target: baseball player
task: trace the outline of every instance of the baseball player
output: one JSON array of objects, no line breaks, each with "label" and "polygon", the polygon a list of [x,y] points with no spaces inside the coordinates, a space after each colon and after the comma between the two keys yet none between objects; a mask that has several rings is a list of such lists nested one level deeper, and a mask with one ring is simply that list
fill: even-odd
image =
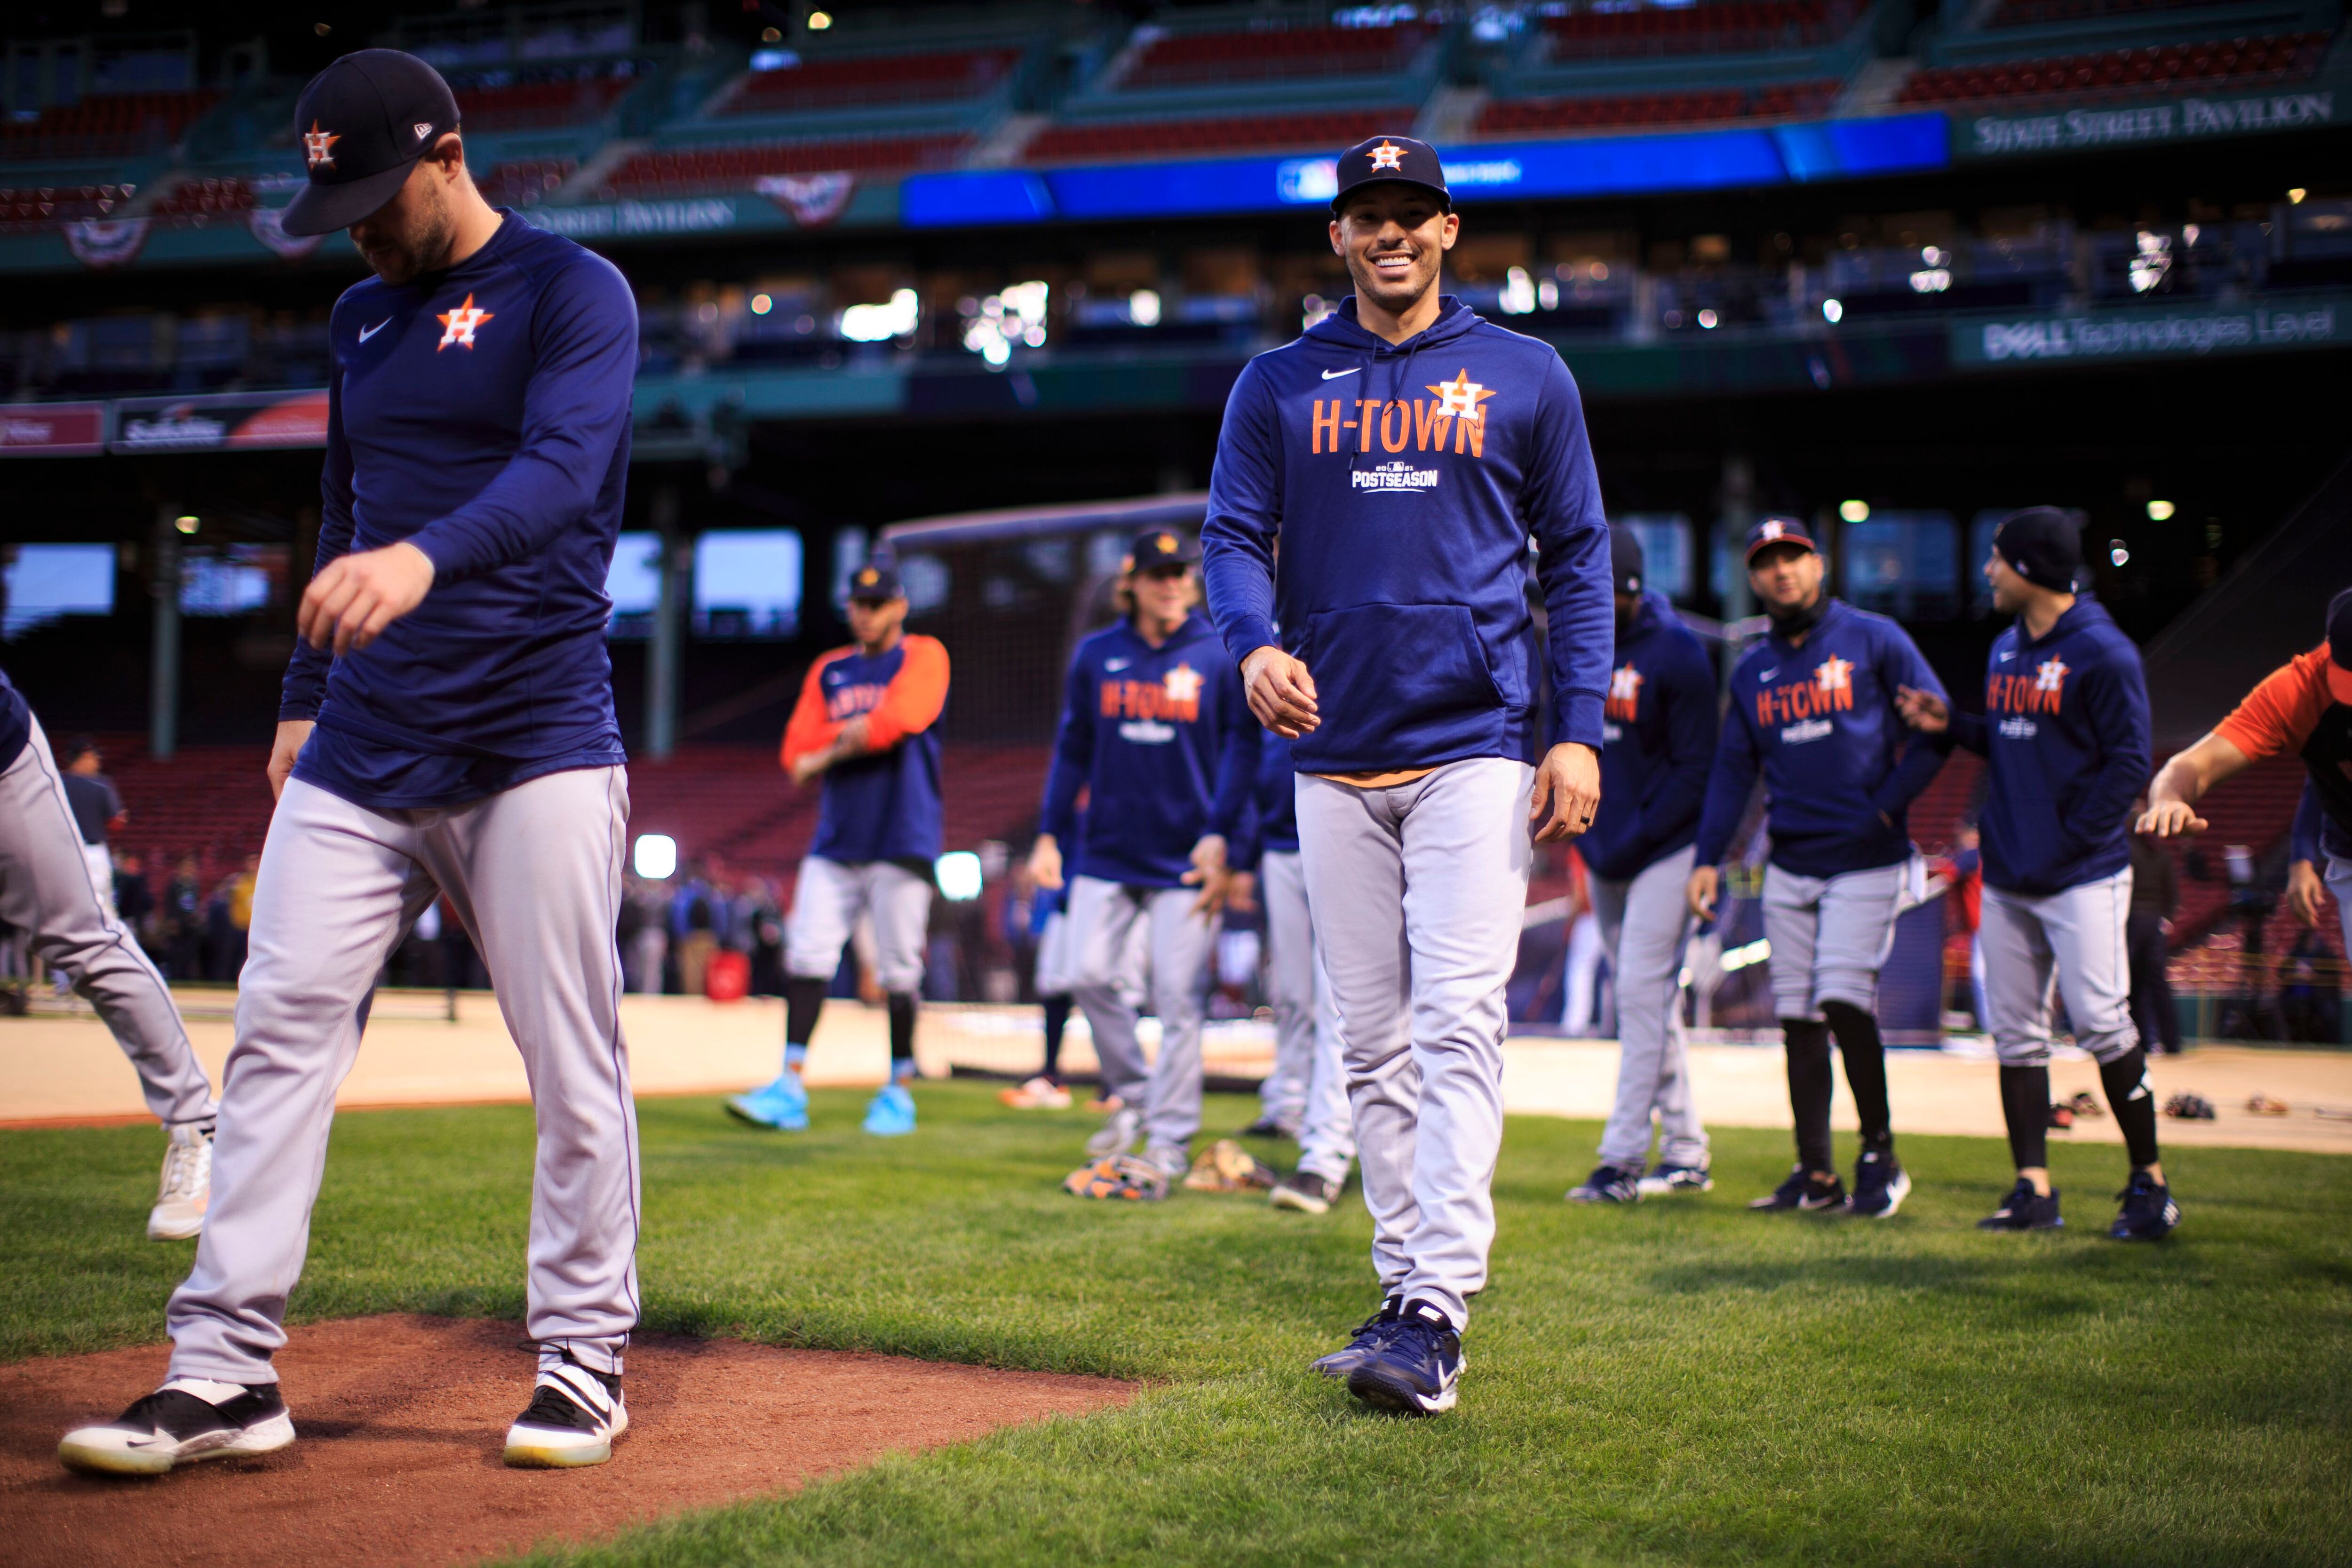
[{"label": "baseball player", "polygon": [[210,1191],[216,1102],[164,980],[113,907],[110,884],[101,897],[99,865],[85,859],[86,841],[47,736],[21,694],[0,671],[0,918],[29,934],[31,950],[91,1003],[140,1077],[143,1099],[166,1129],[167,1147],[156,1201],[151,1209],[146,1234],[155,1241],[196,1237],[204,1224]]},{"label": "baseball player", "polygon": [[2134,803],[2150,770],[2148,705],[2138,651],[2098,603],[2075,592],[2082,572],[2079,530],[2061,510],[2041,506],[2013,513],[1999,524],[1984,570],[1996,610],[2017,616],[1989,651],[1984,714],[1956,712],[1934,694],[1905,689],[1897,696],[1906,721],[1987,757],[1991,779],[1980,824],[1984,877],[1979,929],[2003,1113],[2018,1176],[2014,1188],[1979,1228],[2016,1231],[2056,1228],[2063,1224],[2046,1160],[2053,973],[2076,1041],[2095,1058],[2133,1167],[2111,1236],[2117,1240],[2158,1240],[2179,1220],[2158,1161],[2155,1100],[2146,1079],[2146,1053],[2130,1010],[2128,919],[2132,889],[2128,830]]},{"label": "baseball player", "polygon": [[[1468,1302],[1485,1285],[1495,1224],[1490,1187],[1501,1138],[1500,1055],[1533,846],[1584,831],[1594,811],[1612,629],[1605,525],[1576,385],[1552,347],[1489,324],[1439,289],[1440,263],[1460,232],[1437,152],[1408,137],[1378,136],[1341,153],[1328,238],[1356,286],[1335,314],[1246,366],[1228,402],[1204,527],[1211,607],[1259,720],[1291,744],[1303,871],[1342,1042],[1383,1305],[1346,1347],[1316,1363],[1376,1408],[1433,1414],[1455,1403]],[[1532,627],[1524,565],[1532,533],[1548,614],[1549,660]],[[1554,693],[1550,733],[1539,723],[1539,681]]]},{"label": "baseball player", "polygon": [[[1119,1102],[1087,1147],[1096,1158],[1123,1155],[1141,1139],[1144,1160],[1172,1180],[1187,1170],[1189,1141],[1199,1128],[1202,1093],[1202,1025],[1228,877],[1227,848],[1247,809],[1260,733],[1212,626],[1192,611],[1199,592],[1197,544],[1171,530],[1150,530],[1136,539],[1130,555],[1131,617],[1082,641],[1073,658],[1031,867],[1041,887],[1069,886],[1067,920],[1076,944],[1074,994],[1091,1029],[1106,1095]],[[1150,992],[1162,1030],[1158,1057],[1148,1071],[1137,1042],[1131,959],[1138,923],[1147,924]],[[1083,837],[1066,861],[1060,845],[1073,836],[1080,788],[1090,796]]]},{"label": "baseball player", "polygon": [[[1616,614],[1615,649],[1604,713],[1601,805],[1578,850],[1591,865],[1590,894],[1614,977],[1621,1061],[1616,1099],[1600,1146],[1600,1165],[1567,1196],[1582,1203],[1630,1203],[1643,1196],[1712,1190],[1707,1139],[1694,1105],[1681,1016],[1679,978],[1692,923],[1685,899],[1699,813],[1718,735],[1718,708],[1713,662],[1663,595],[1643,589],[1643,557],[1638,536],[1613,530],[1610,540]],[[1654,1112],[1661,1131],[1659,1164],[1645,1174]]]},{"label": "baseball player", "polygon": [[[1894,923],[1912,889],[1906,809],[1941,768],[1944,753],[1924,742],[1912,743],[1895,702],[1905,686],[1942,700],[1944,689],[1900,626],[1825,595],[1823,562],[1804,526],[1794,518],[1768,517],[1749,529],[1746,553],[1750,584],[1770,619],[1770,634],[1744,653],[1731,676],[1729,706],[1700,820],[1686,897],[1701,920],[1715,916],[1720,862],[1760,769],[1766,784],[1771,848],[1762,889],[1770,978],[1784,1037],[1799,1162],[1778,1190],[1748,1205],[1759,1211],[1835,1208],[1859,1216],[1891,1217],[1911,1187],[1894,1152],[1882,1038],[1875,1016],[1878,973],[1892,948]],[[1832,1164],[1831,1036],[1834,1034],[1861,1122],[1862,1146],[1850,1197]]]},{"label": "baseball player", "polygon": [[193,1270],[167,1309],[173,1350],[165,1384],[110,1424],[69,1433],[59,1457],[78,1470],[149,1475],[196,1458],[272,1451],[295,1438],[273,1366],[288,1295],[300,1273],[338,1088],[355,1058],[375,976],[416,916],[445,893],[484,958],[533,1090],[538,1142],[529,1247],[527,1327],[539,1347],[536,1388],[506,1436],[505,1461],[526,1468],[602,1463],[628,1423],[621,1391],[624,1350],[637,1316],[638,1149],[617,1005],[621,985],[615,934],[628,814],[623,750],[613,705],[604,588],[622,512],[637,340],[631,289],[603,258],[484,203],[467,174],[450,89],[425,61],[373,48],[344,56],[308,84],[296,113],[309,178],[282,219],[295,235],[346,229],[373,271],[334,306],[319,566],[302,598],[268,774],[279,795],[261,859],[215,1151],[213,1197]]},{"label": "baseball player", "polygon": [[891,1055],[890,1078],[871,1101],[863,1122],[866,1132],[890,1137],[914,1132],[915,1017],[933,884],[931,868],[941,849],[940,742],[936,726],[947,699],[950,671],[946,649],[934,638],[902,630],[908,606],[894,562],[879,555],[852,574],[847,609],[856,645],[828,652],[812,664],[782,742],[782,763],[797,785],[822,779],[818,825],[796,886],[786,933],[786,1041],[783,1070],[769,1084],[726,1102],[732,1114],[758,1125],[791,1131],[807,1127],[807,1098],[801,1073],[828,985],[860,914],[868,917],[875,936],[877,977],[886,996]]}]

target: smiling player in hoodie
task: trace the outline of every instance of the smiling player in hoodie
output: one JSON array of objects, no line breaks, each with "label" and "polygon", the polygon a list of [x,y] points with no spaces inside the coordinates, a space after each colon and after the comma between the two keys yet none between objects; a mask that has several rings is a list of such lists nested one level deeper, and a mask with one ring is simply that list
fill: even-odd
[{"label": "smiling player in hoodie", "polygon": [[[1553,348],[1489,324],[1438,289],[1441,258],[1459,235],[1437,153],[1409,138],[1377,136],[1341,154],[1329,237],[1357,287],[1335,315],[1246,367],[1228,403],[1203,530],[1210,607],[1259,720],[1291,744],[1300,845],[1312,917],[1339,1016],[1383,1305],[1347,1346],[1316,1364],[1374,1406],[1421,1415],[1454,1404],[1468,1300],[1485,1286],[1495,1224],[1490,1187],[1501,1138],[1500,1052],[1534,841],[1572,837],[1591,825],[1612,625],[1605,524],[1576,385]],[[1549,658],[1535,634],[1524,588],[1529,535],[1549,613]],[[1539,721],[1540,681],[1555,699],[1549,732]]]}]

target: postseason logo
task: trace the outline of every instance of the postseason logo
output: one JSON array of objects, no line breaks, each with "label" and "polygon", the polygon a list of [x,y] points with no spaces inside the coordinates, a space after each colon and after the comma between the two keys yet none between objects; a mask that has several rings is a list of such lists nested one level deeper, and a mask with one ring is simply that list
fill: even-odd
[{"label": "postseason logo", "polygon": [[1352,470],[1350,477],[1353,489],[1384,492],[1414,492],[1434,489],[1439,482],[1440,471],[1434,468],[1420,469],[1400,460],[1371,468]]}]

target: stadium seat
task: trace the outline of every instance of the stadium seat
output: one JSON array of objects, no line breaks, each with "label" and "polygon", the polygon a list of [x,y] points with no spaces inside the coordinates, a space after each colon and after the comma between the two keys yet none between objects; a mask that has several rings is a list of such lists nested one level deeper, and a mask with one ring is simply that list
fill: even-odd
[{"label": "stadium seat", "polygon": [[1701,4],[1674,8],[1644,6],[1634,10],[1584,10],[1548,18],[1543,28],[1554,61],[1692,52],[1730,53],[1821,47],[1843,33],[1859,17],[1861,7],[1851,0],[1707,0]]},{"label": "stadium seat", "polygon": [[1304,149],[1332,152],[1375,134],[1412,125],[1417,112],[1407,106],[1393,109],[1227,118],[1051,125],[1030,142],[1024,155],[1032,161],[1071,161],[1144,155],[1174,156],[1220,151]]},{"label": "stadium seat", "polygon": [[471,132],[508,132],[592,123],[603,118],[636,82],[633,76],[611,76],[577,80],[548,81],[488,88],[459,88],[457,92],[463,129]]},{"label": "stadium seat", "polygon": [[754,180],[767,175],[841,171],[862,174],[893,173],[950,165],[972,140],[967,133],[945,134],[882,136],[716,148],[681,148],[637,153],[608,176],[600,193],[605,197],[676,195],[750,186]]},{"label": "stadium seat", "polygon": [[2180,44],[1984,65],[1941,67],[1914,72],[1900,91],[1898,103],[1928,104],[1981,100],[2064,95],[2077,97],[2144,92],[2174,82],[2283,80],[2315,71],[2326,51],[2328,33],[2311,32],[2194,44]]},{"label": "stadium seat", "polygon": [[1118,83],[1123,89],[1157,89],[1297,77],[1391,74],[1403,70],[1435,35],[1435,27],[1418,22],[1375,27],[1308,26],[1173,34],[1151,41]]},{"label": "stadium seat", "polygon": [[0,187],[0,231],[50,226],[70,221],[108,217],[131,198],[138,187],[131,184],[61,186]]},{"label": "stadium seat", "polygon": [[72,105],[50,105],[31,121],[0,123],[0,158],[117,155],[159,151],[175,142],[194,121],[215,106],[223,96],[216,90],[90,95]]},{"label": "stadium seat", "polygon": [[948,100],[986,94],[1006,79],[1018,64],[1024,51],[1016,47],[804,60],[794,67],[750,74],[718,112],[724,115],[776,114],[823,109]]},{"label": "stadium seat", "polygon": [[1488,103],[1475,125],[1481,135],[1543,130],[1568,130],[1696,123],[1753,118],[1779,118],[1823,112],[1843,88],[1841,80],[1778,84],[1759,89],[1730,88],[1674,92],[1538,100],[1503,100]]}]

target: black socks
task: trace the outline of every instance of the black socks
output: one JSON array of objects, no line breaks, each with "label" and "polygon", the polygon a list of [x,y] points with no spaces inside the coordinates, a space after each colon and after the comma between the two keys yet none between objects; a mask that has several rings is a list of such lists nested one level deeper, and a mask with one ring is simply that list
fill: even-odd
[{"label": "black socks", "polygon": [[1848,1082],[1855,1105],[1864,1151],[1891,1149],[1892,1132],[1884,1045],[1875,1016],[1846,1002],[1826,1001],[1822,1005],[1829,1030],[1836,1037]]},{"label": "black socks", "polygon": [[1073,1004],[1072,995],[1066,993],[1040,998],[1044,1008],[1045,1056],[1043,1076],[1058,1085],[1060,1081],[1058,1068],[1064,1036]]},{"label": "black socks", "polygon": [[887,995],[891,1057],[896,1079],[898,1063],[912,1062],[916,1010],[916,998],[913,993],[895,992]]},{"label": "black socks", "polygon": [[823,1007],[827,984],[824,979],[788,977],[785,989],[787,1007],[785,1034],[787,1046],[807,1047]]},{"label": "black socks", "polygon": [[2114,1061],[2099,1063],[2099,1070],[2108,1104],[2125,1138],[2129,1160],[2135,1170],[2158,1162],[2156,1102],[2146,1079],[2146,1048],[2138,1047]]},{"label": "black socks", "polygon": [[1999,1068],[2000,1092],[2013,1163],[2017,1169],[2047,1168],[2047,1132],[2051,1089],[2047,1066],[2016,1067],[2003,1065]]},{"label": "black socks", "polygon": [[1833,1171],[1830,1122],[1832,1079],[1828,1026],[1817,1021],[1782,1018],[1787,1069],[1799,1163],[1808,1172]]}]

